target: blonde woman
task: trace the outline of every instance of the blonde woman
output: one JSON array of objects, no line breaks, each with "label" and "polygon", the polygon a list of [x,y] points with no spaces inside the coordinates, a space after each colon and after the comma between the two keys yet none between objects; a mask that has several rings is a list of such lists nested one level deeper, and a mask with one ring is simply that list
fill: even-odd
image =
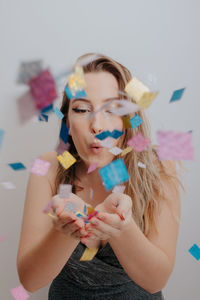
[{"label": "blonde woman", "polygon": [[[69,152],[77,159],[76,163],[66,170],[58,161],[56,151],[42,154],[40,158],[51,163],[48,173],[44,176],[30,175],[28,184],[17,260],[18,272],[21,283],[28,291],[34,292],[50,283],[48,300],[83,299],[163,299],[162,290],[166,285],[174,266],[179,225],[180,209],[180,199],[175,165],[172,161],[160,162],[153,146],[148,146],[147,150],[141,152],[131,151],[124,156],[115,156],[105,147],[100,148],[99,141],[95,136],[103,131],[116,129],[125,133],[115,140],[115,145],[122,149],[127,148],[127,141],[140,131],[145,137],[150,138],[146,119],[143,111],[136,112],[144,122],[135,129],[129,128],[125,130],[122,116],[112,113],[111,108],[119,107],[114,99],[122,98],[132,102],[128,97],[124,97],[119,91],[123,92],[126,85],[131,79],[131,74],[125,67],[107,56],[101,55],[88,54],[78,59],[77,64],[81,64],[84,60],[93,57],[83,64],[84,75],[86,86],[85,90],[87,97],[75,99],[69,99],[64,92],[61,110],[64,115],[64,121],[69,129]],[[99,169],[120,157],[123,159],[129,174],[129,180],[124,183],[125,189],[123,193],[112,193],[112,190],[106,190],[99,173]],[[93,206],[100,213],[91,219],[85,227],[83,220],[73,213],[63,209],[68,200],[75,203],[81,212],[85,204]],[[67,200],[57,196],[60,183],[67,183],[72,185],[72,192]],[[91,261],[79,261],[86,247],[100,247],[96,255]],[[54,220],[41,212],[53,196],[52,210],[57,216]],[[98,168],[89,174],[88,167],[98,161]],[[146,165],[145,169],[138,166],[139,161]]]}]

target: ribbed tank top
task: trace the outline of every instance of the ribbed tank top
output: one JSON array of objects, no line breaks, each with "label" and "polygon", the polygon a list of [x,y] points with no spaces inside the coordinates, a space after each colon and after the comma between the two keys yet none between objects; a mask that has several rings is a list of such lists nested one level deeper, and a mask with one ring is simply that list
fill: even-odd
[{"label": "ribbed tank top", "polygon": [[[78,297],[71,297],[61,298],[61,291],[62,289],[62,295],[67,295],[68,286],[74,285],[75,290],[77,287],[76,294],[79,289],[87,290],[87,297],[83,298],[82,291],[79,299],[101,299],[97,297],[94,298],[94,291],[98,295],[97,291],[102,289],[110,291],[110,296],[101,298],[108,299],[117,299],[117,297],[112,298],[111,295],[118,288],[123,292],[123,286],[127,293],[127,289],[130,289],[130,294],[133,295],[129,298],[125,297],[118,299],[146,299],[159,300],[164,299],[161,291],[154,294],[149,293],[141,287],[131,280],[120,264],[116,256],[109,243],[102,247],[100,247],[95,257],[90,261],[80,261],[80,258],[86,248],[86,246],[80,242],[75,249],[65,265],[57,277],[52,282],[49,292],[49,299],[53,300],[62,299],[78,299]],[[60,296],[56,298],[56,294]]]}]

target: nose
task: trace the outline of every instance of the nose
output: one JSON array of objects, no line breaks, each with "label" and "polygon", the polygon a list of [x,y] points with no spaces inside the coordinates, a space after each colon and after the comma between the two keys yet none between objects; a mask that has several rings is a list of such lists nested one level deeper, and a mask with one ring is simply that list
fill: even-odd
[{"label": "nose", "polygon": [[105,121],[103,117],[102,119],[102,113],[100,112],[95,113],[91,118],[90,121],[90,129],[92,134],[97,134],[101,133],[104,129],[104,124],[105,126],[104,121]]}]

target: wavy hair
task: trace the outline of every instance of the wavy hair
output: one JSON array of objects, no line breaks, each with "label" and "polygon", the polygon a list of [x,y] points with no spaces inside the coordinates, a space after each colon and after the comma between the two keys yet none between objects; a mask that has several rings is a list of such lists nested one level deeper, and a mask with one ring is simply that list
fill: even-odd
[{"label": "wavy hair", "polygon": [[[162,184],[162,180],[163,176],[169,180],[173,180],[175,185],[179,181],[177,177],[170,174],[163,164],[158,158],[155,146],[150,145],[147,150],[140,152],[132,151],[123,156],[123,159],[129,174],[130,178],[125,184],[125,189],[124,193],[131,197],[133,204],[133,217],[136,223],[144,234],[147,235],[152,227],[157,232],[154,209],[158,208],[159,199],[164,198]],[[100,72],[102,71],[111,73],[116,78],[119,87],[119,91],[123,92],[126,85],[132,78],[130,71],[125,67],[111,58],[104,55],[94,53],[90,53],[80,57],[76,62],[77,66],[82,64],[84,73],[95,72]],[[58,191],[59,184],[64,183],[72,184],[72,193],[84,188],[74,184],[79,180],[76,175],[76,167],[81,160],[78,154],[72,139],[70,135],[68,141],[69,146],[68,150],[78,161],[66,170],[59,164],[57,171],[55,184],[56,188],[56,191]],[[150,129],[148,121],[143,110],[139,110],[137,113],[144,122],[134,130],[131,128],[125,129],[125,133],[119,138],[118,147],[124,149],[127,145],[127,141],[139,132],[145,137],[150,139]],[[69,101],[64,91],[63,94],[63,98],[60,110],[64,115],[63,121],[66,122],[68,113]],[[138,162],[142,162],[147,167],[143,168],[138,166]],[[127,101],[134,101],[127,97],[122,96],[123,99],[127,98]],[[121,155],[117,155],[116,160]]]}]

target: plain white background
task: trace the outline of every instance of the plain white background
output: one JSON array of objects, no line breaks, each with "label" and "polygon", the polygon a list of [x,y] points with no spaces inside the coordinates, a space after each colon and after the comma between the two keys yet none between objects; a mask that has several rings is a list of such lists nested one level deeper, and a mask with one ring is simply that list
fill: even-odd
[{"label": "plain white background", "polygon": [[[133,74],[145,82],[153,90],[159,90],[159,95],[147,112],[152,126],[152,138],[155,143],[155,130],[193,131],[193,142],[195,150],[195,162],[184,162],[186,169],[182,176],[187,193],[182,195],[182,206],[180,230],[177,248],[177,255],[175,267],[166,287],[163,291],[166,300],[196,300],[200,299],[199,279],[200,275],[200,262],[195,260],[188,250],[195,242],[200,246],[199,231],[200,227],[199,214],[200,209],[199,198],[199,169],[200,165],[199,154],[200,147],[199,108],[199,55],[200,51],[199,32],[200,24],[199,17],[200,5],[198,0],[137,0],[127,0],[121,1],[107,0],[75,0],[71,1],[63,0],[54,1],[40,0],[29,1],[25,0],[0,0],[0,99],[1,103],[0,116],[0,128],[6,131],[0,153],[0,182],[7,181],[13,182],[16,186],[16,190],[7,190],[0,184],[0,236],[7,234],[7,238],[0,244],[0,299],[9,300],[13,298],[9,290],[19,285],[16,267],[16,259],[27,180],[29,174],[29,170],[14,172],[7,163],[21,161],[29,168],[33,159],[42,153],[54,149],[57,142],[59,131],[59,122],[55,115],[51,115],[48,123],[38,122],[36,117],[31,118],[28,122],[21,124],[19,120],[18,99],[28,91],[28,86],[16,84],[17,73],[21,62],[38,59],[42,59],[55,75],[62,71],[68,70],[78,56],[88,52],[101,52],[114,58],[129,68]],[[168,103],[173,91],[185,87],[187,87],[181,100],[174,103]],[[48,287],[46,287],[31,295],[30,299],[42,300],[47,299]],[[62,84],[59,88],[59,97],[54,105],[61,105]]]}]

